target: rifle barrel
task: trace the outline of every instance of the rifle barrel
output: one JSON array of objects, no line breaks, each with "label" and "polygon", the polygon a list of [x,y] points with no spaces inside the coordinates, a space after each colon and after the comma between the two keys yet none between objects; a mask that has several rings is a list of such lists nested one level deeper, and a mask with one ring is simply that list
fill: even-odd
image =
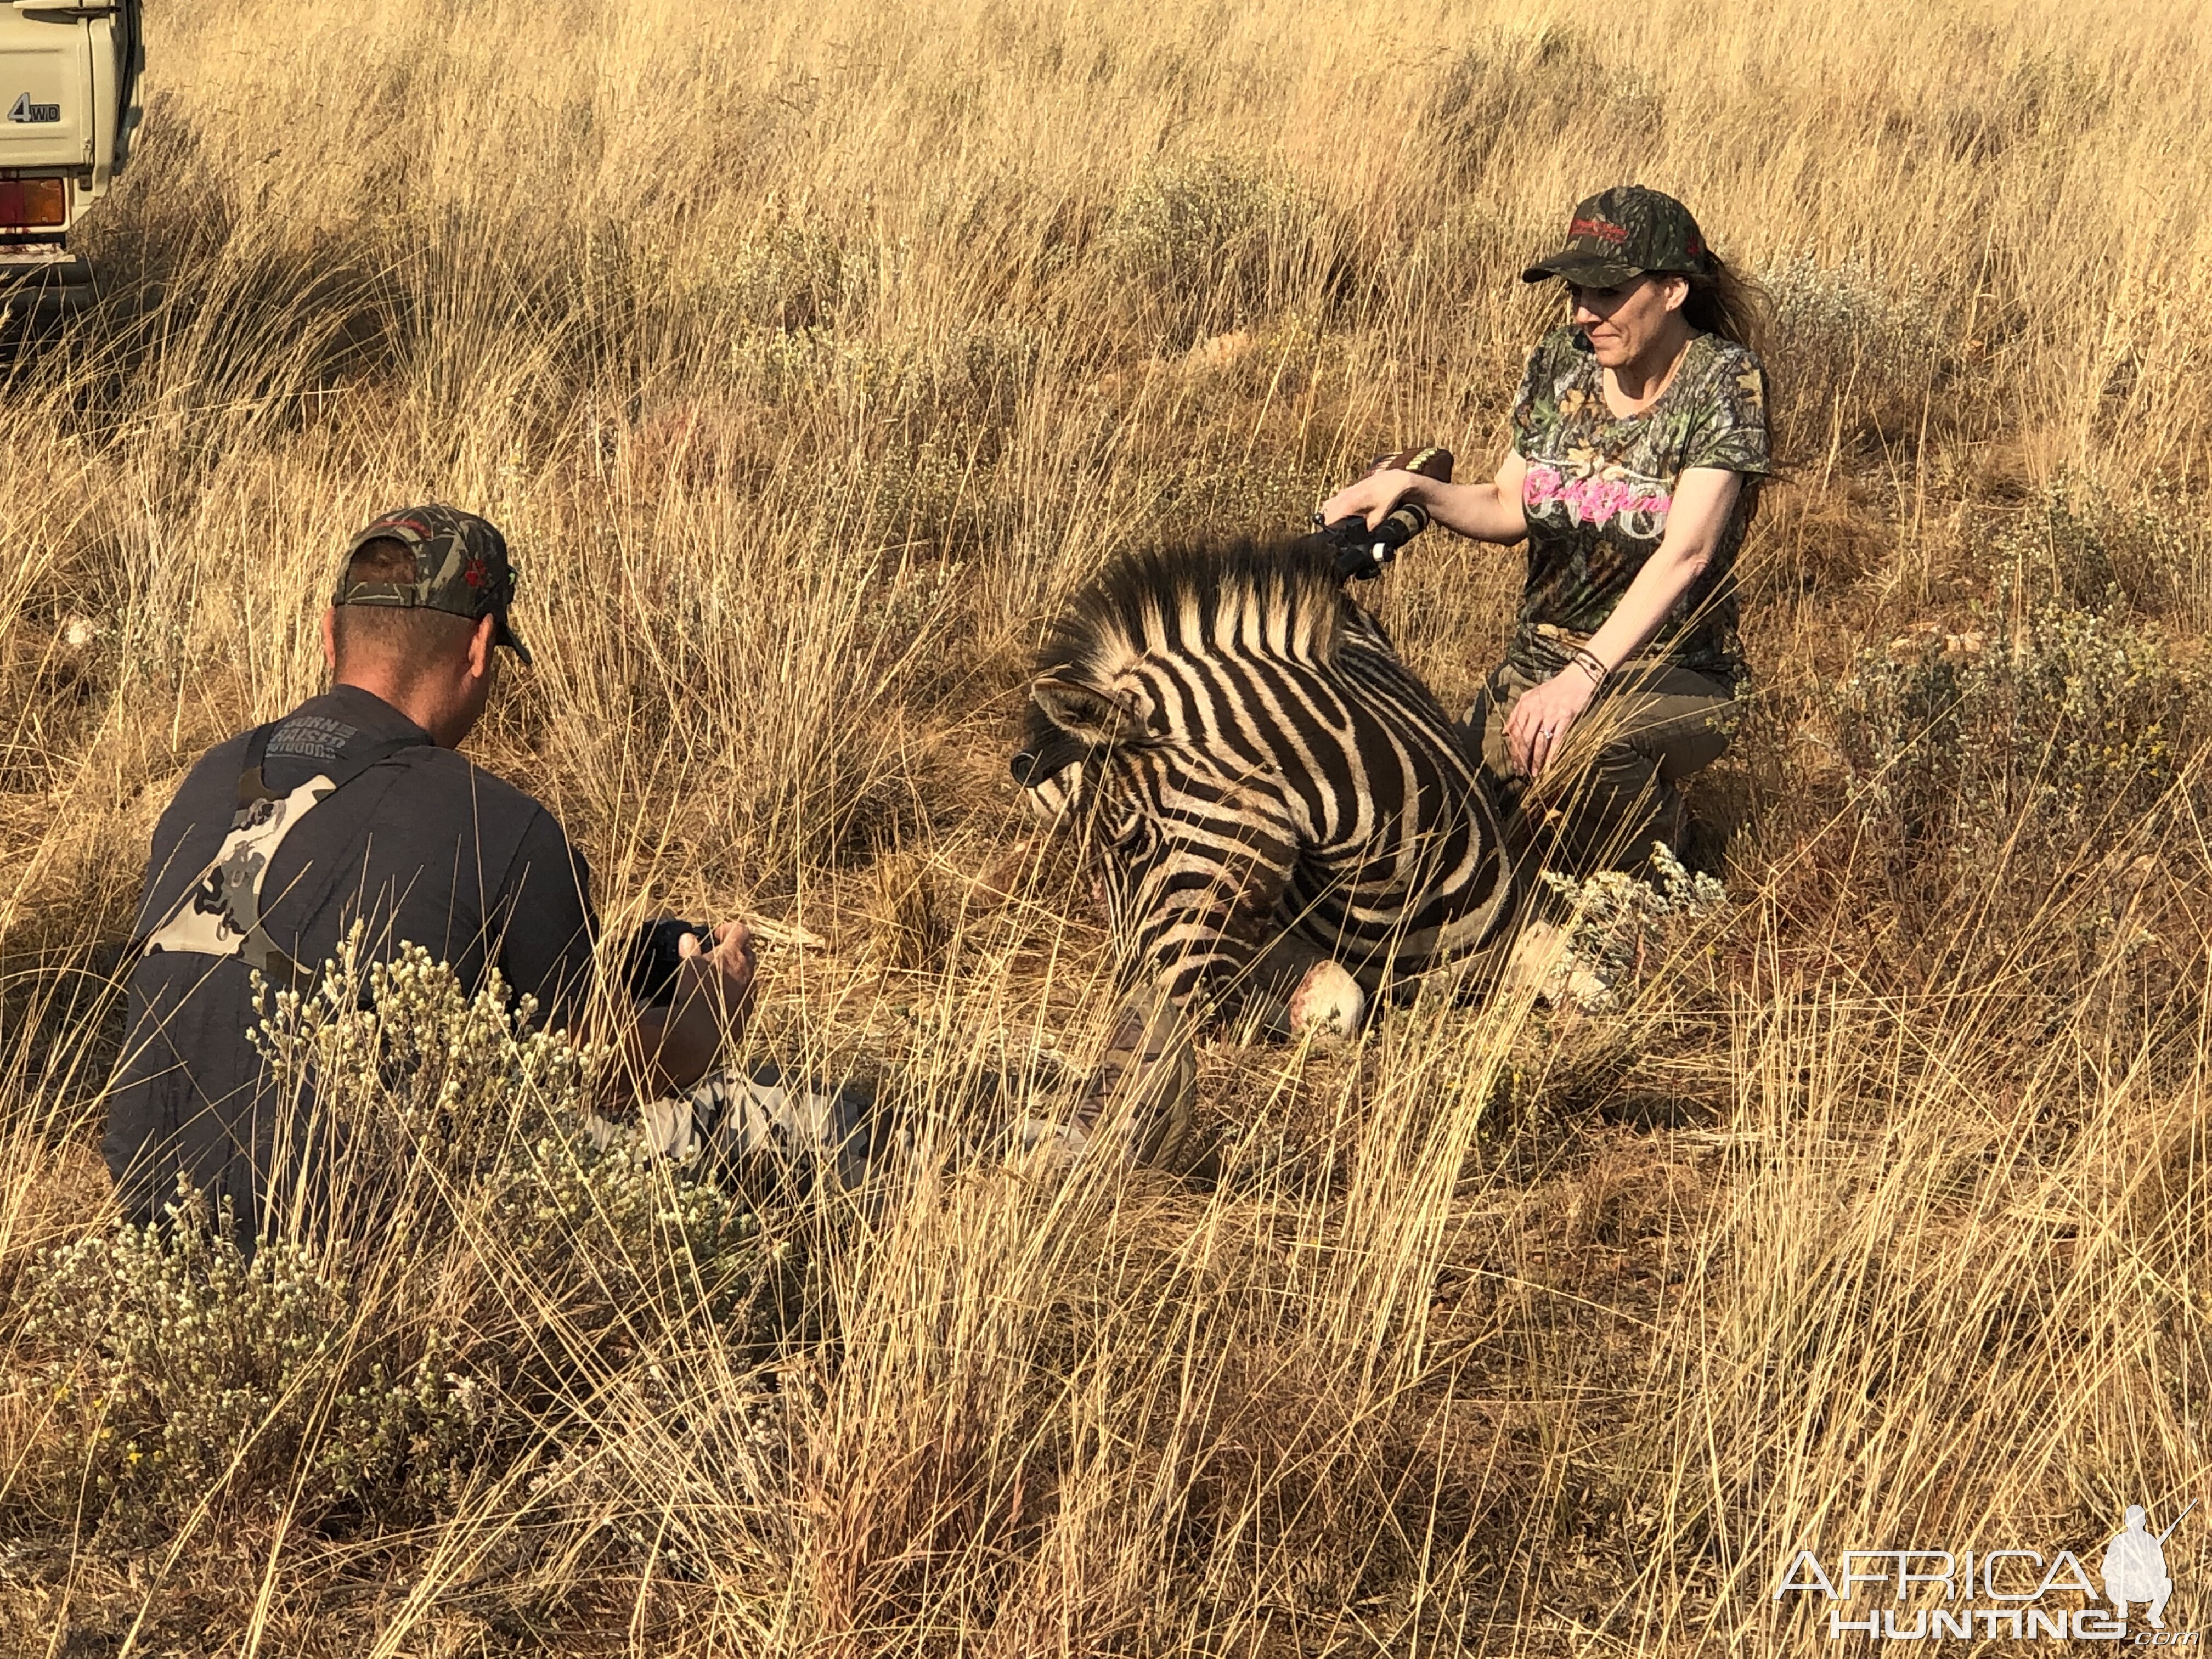
[{"label": "rifle barrel", "polygon": [[2196,1507],[2198,1501],[2193,1499],[2166,1528],[2157,1535],[2157,1542],[2161,1546],[2191,1510]]}]

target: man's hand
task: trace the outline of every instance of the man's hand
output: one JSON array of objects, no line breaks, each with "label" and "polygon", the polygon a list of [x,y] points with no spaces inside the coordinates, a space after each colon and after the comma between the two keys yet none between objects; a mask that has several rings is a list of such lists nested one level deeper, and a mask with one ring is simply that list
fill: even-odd
[{"label": "man's hand", "polygon": [[704,947],[696,934],[685,933],[678,945],[679,963],[673,1006],[681,1010],[696,1000],[711,1010],[723,1035],[733,1040],[740,1036],[751,1011],[757,963],[750,933],[742,922],[731,921],[714,929],[712,948]]},{"label": "man's hand", "polygon": [[679,961],[672,999],[668,1007],[643,1010],[636,1016],[632,1071],[651,1097],[680,1091],[698,1080],[714,1064],[725,1042],[741,1037],[755,1000],[757,965],[750,934],[742,923],[729,921],[714,929],[713,948],[704,948],[696,935],[686,933],[679,943]]}]

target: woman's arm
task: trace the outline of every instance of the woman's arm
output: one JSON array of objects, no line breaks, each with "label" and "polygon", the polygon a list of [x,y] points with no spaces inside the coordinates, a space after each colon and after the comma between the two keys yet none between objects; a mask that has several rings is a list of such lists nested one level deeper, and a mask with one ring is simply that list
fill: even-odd
[{"label": "woman's arm", "polygon": [[1639,571],[1605,623],[1592,635],[1589,647],[1609,671],[1635,654],[1655,635],[1665,618],[1709,565],[1741,490],[1741,475],[1717,468],[1694,468],[1683,472],[1676,483],[1662,543]]},{"label": "woman's arm", "polygon": [[[1723,469],[1700,467],[1684,471],[1677,481],[1662,544],[1642,567],[1604,624],[1590,637],[1588,648],[1610,672],[1644,647],[1709,564],[1741,490],[1741,475]],[[1588,673],[1572,664],[1552,678],[1523,695],[1505,724],[1508,750],[1516,765],[1531,777],[1539,776],[1598,689]]]},{"label": "woman's arm", "polygon": [[1331,523],[1356,515],[1364,516],[1372,529],[1401,503],[1412,500],[1425,508],[1436,523],[1468,538],[1504,544],[1518,542],[1527,534],[1521,496],[1527,464],[1517,451],[1509,451],[1501,463],[1493,483],[1444,483],[1407,471],[1392,470],[1369,474],[1325,501],[1320,510],[1324,521]]}]

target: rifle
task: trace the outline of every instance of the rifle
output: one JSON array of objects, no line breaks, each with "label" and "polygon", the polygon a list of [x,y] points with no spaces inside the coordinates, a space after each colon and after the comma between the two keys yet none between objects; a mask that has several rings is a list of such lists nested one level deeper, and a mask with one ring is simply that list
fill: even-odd
[{"label": "rifle", "polygon": [[[1340,579],[1364,580],[1378,575],[1383,566],[1394,559],[1399,549],[1428,527],[1431,517],[1418,503],[1404,501],[1371,530],[1359,515],[1325,523],[1316,512],[1313,521],[1321,537],[1336,545],[1336,571]],[[1407,470],[1445,483],[1452,480],[1453,458],[1449,451],[1434,446],[1378,457],[1360,476],[1389,469]]]},{"label": "rifle", "polygon": [[2166,1540],[2179,1526],[2183,1519],[2196,1507],[2198,1501],[2193,1499],[2165,1530],[2157,1534],[2156,1541],[2161,1547]]}]

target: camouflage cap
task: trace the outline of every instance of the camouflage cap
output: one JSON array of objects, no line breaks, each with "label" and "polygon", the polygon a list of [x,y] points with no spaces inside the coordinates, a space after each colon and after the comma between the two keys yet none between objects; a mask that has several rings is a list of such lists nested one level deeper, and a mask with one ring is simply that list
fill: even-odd
[{"label": "camouflage cap", "polygon": [[[532,657],[514,632],[507,615],[518,580],[501,531],[481,517],[440,505],[403,508],[380,516],[351,538],[342,562],[331,604],[429,608],[471,619],[495,617],[494,643],[510,648],[526,665]],[[353,557],[365,544],[383,538],[409,545],[415,556],[416,578],[412,582],[347,580]]]},{"label": "camouflage cap", "polygon": [[1565,247],[1523,271],[1523,280],[1532,283],[1556,276],[1588,287],[1616,287],[1644,273],[1703,274],[1711,270],[1711,258],[1694,219],[1680,200],[1640,185],[1617,186],[1580,202],[1574,210]]}]

